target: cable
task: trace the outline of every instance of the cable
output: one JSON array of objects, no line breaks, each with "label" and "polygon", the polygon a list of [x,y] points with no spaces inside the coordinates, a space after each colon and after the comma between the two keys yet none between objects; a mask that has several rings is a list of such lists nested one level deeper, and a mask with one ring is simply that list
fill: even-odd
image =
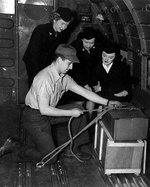
[{"label": "cable", "polygon": [[[103,108],[104,109],[95,109],[91,111],[96,111],[101,113],[98,113],[97,117],[96,117],[86,126],[79,132],[74,136],[72,138],[71,129],[71,122],[74,117],[72,117],[69,119],[68,126],[68,130],[70,138],[70,140],[69,140],[65,143],[55,149],[51,152],[47,154],[47,155],[43,157],[41,161],[36,164],[37,169],[38,168],[41,168],[53,158],[61,151],[70,144],[70,148],[71,152],[75,157],[75,158],[81,162],[84,162],[81,160],[73,153],[72,148],[73,144],[73,140],[75,139],[81,134],[94,124],[96,124],[94,123],[98,121],[97,120],[101,119],[104,114],[111,110],[115,110],[113,109],[120,110],[139,110],[138,108],[126,106],[127,105],[122,105],[118,107],[115,106],[109,107],[108,106]],[[83,110],[83,112],[88,112],[88,110]]]}]

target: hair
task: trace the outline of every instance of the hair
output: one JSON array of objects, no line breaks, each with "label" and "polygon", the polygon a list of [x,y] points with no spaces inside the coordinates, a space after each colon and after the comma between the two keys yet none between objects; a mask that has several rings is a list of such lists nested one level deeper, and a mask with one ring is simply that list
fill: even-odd
[{"label": "hair", "polygon": [[115,60],[118,61],[116,60],[121,61],[122,59],[122,55],[120,53],[121,46],[117,43],[112,41],[107,41],[103,46],[103,51],[104,51],[109,54],[111,53],[115,53]]},{"label": "hair", "polygon": [[[58,8],[57,10],[53,11],[50,15],[49,17],[50,21],[55,21],[53,20],[57,21],[61,19],[63,19],[59,13],[57,13]],[[72,16],[69,22],[72,22],[73,20],[73,16]]]},{"label": "hair", "polygon": [[96,38],[96,34],[95,29],[91,26],[87,26],[89,27],[84,27],[82,31],[78,34],[78,39],[85,39],[83,38],[88,39]]},{"label": "hair", "polygon": [[53,59],[54,61],[58,60],[56,59],[59,58],[59,57],[63,59],[61,60],[65,60],[66,59],[63,55],[59,54],[54,54]]},{"label": "hair", "polygon": [[57,21],[61,19],[60,15],[56,12],[54,10],[51,15],[49,17],[50,21],[52,21],[56,20]]},{"label": "hair", "polygon": [[118,54],[120,50],[120,48],[119,44],[118,44],[115,42],[111,41],[107,41],[103,46],[103,51],[105,51],[107,53],[114,53]]}]

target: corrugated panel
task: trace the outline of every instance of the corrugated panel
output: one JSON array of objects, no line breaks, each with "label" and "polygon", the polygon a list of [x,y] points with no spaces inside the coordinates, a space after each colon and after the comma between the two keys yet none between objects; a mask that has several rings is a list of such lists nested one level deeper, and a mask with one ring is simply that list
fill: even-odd
[{"label": "corrugated panel", "polygon": [[121,34],[125,36],[123,24],[122,26],[121,22],[116,22],[114,23],[118,34]]},{"label": "corrugated panel", "polygon": [[53,7],[49,6],[38,5],[34,5],[34,3],[30,4],[18,4],[19,30],[19,82],[18,91],[19,89],[18,97],[19,103],[24,103],[24,100],[28,90],[28,86],[27,75],[25,65],[22,59],[25,51],[28,44],[33,30],[36,26],[37,25],[50,22],[49,21],[49,15],[51,11],[52,13]]},{"label": "corrugated panel", "polygon": [[149,56],[150,54],[150,40],[146,40],[146,52]]},{"label": "corrugated panel", "polygon": [[137,37],[133,38],[135,37],[130,38],[132,39],[133,46],[136,47],[134,49],[137,53],[139,51],[140,53],[141,47],[141,46],[139,38],[135,38]]},{"label": "corrugated panel", "polygon": [[150,40],[150,25],[142,25],[144,33],[144,37],[145,35],[144,39],[146,40]]},{"label": "corrugated panel", "polygon": [[15,15],[9,15],[1,14],[0,17],[0,92],[1,100],[0,104],[4,102],[6,102],[14,100],[16,101],[17,99],[17,80],[18,68],[16,52],[17,48],[16,35],[15,19],[16,21]]},{"label": "corrugated panel", "polygon": [[10,78],[0,78],[0,87],[3,87],[3,89],[6,87],[11,87],[15,85],[15,83],[14,79]]},{"label": "corrugated panel", "polygon": [[127,24],[134,24],[134,21],[132,15],[129,11],[129,10],[125,11],[122,11],[123,14],[125,18]]},{"label": "corrugated panel", "polygon": [[118,35],[119,42],[121,43],[122,47],[124,47],[124,49],[127,45],[127,41],[125,37],[125,35]]},{"label": "corrugated panel", "polygon": [[137,37],[135,38],[139,39],[139,35],[135,24],[129,24],[128,27],[129,28],[131,37]]},{"label": "corrugated panel", "polygon": [[10,58],[8,57],[9,58],[4,57],[0,57],[0,66],[3,67],[10,67],[14,66],[15,62],[16,61],[12,58]]},{"label": "corrugated panel", "polygon": [[[2,32],[3,30],[2,29],[12,29],[14,27],[14,23],[13,20],[12,20],[8,18],[3,17],[3,18],[0,19],[0,27]],[[9,30],[7,30],[7,31],[8,31]]]},{"label": "corrugated panel", "polygon": [[141,9],[138,9],[136,10],[138,18],[139,18],[139,22],[142,24],[148,24],[149,25],[150,21],[149,23],[150,17],[150,9],[148,13],[145,9],[143,10],[141,6]]},{"label": "corrugated panel", "polygon": [[149,1],[147,0],[130,0],[130,1],[133,5],[135,9],[140,9],[145,6],[145,5],[149,3]]}]

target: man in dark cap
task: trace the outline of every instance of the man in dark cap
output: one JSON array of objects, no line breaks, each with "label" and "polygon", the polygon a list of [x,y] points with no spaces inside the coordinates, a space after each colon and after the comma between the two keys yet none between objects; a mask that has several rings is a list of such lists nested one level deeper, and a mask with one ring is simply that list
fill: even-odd
[{"label": "man in dark cap", "polygon": [[132,94],[131,91],[131,84],[132,84],[131,80],[130,69],[126,62],[122,61],[121,58],[119,45],[113,42],[108,42],[103,46],[103,50],[101,54],[101,59],[97,65],[96,65],[94,70],[93,73],[93,77],[95,84],[94,88],[97,93],[103,97],[110,99],[116,100],[122,102],[129,102],[131,99]]},{"label": "man in dark cap", "polygon": [[[82,87],[75,82],[67,73],[71,69],[73,68],[73,64],[80,63],[76,55],[76,50],[71,46],[64,44],[62,44],[57,47],[55,60],[48,66],[39,72],[35,77],[32,84],[30,89],[27,94],[25,100],[25,109],[23,113],[23,126],[27,134],[33,142],[34,147],[25,151],[31,156],[33,156],[34,160],[40,161],[44,156],[55,149],[55,145],[52,134],[51,127],[52,125],[65,122],[68,122],[70,117],[74,117],[71,124],[72,136],[76,135],[80,130],[84,128],[87,124],[85,115],[83,115],[83,108],[79,105],[75,104],[70,104],[62,106],[57,106],[58,103],[63,94],[69,90],[84,97],[89,100],[90,100],[99,104],[111,106],[114,105],[118,105],[121,103],[114,101],[109,101]],[[84,161],[90,159],[91,156],[81,150],[81,146],[89,142],[89,138],[87,130],[74,140],[73,147],[73,151],[79,159]],[[54,157],[50,162],[55,162],[58,157]],[[67,138],[65,134],[63,138]]]},{"label": "man in dark cap", "polygon": [[65,43],[67,40],[67,36],[64,32],[72,20],[73,19],[71,10],[68,8],[59,7],[56,12],[53,13],[51,22],[50,23],[38,25],[33,31],[28,45],[22,60],[25,62],[28,77],[28,81],[29,87],[31,86],[34,76],[41,70],[47,66],[52,62],[54,53],[57,47],[60,43]]}]

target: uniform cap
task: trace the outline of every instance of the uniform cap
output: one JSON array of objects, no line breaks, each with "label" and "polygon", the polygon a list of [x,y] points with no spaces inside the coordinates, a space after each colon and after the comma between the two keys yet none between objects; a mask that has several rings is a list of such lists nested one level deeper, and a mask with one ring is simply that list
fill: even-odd
[{"label": "uniform cap", "polygon": [[56,12],[60,17],[62,19],[66,22],[67,22],[71,21],[72,15],[72,13],[70,9],[69,8],[59,7]]},{"label": "uniform cap", "polygon": [[74,63],[80,63],[79,60],[76,55],[76,49],[70,45],[64,44],[60,44],[56,49],[55,54],[64,56],[64,57]]},{"label": "uniform cap", "polygon": [[84,39],[84,38],[88,40],[96,37],[96,33],[93,27],[85,27],[81,33],[81,38]]},{"label": "uniform cap", "polygon": [[106,42],[103,46],[103,51],[104,51],[109,54],[110,53],[119,53],[120,49],[119,45],[116,44],[118,43],[107,41],[109,42]]}]

